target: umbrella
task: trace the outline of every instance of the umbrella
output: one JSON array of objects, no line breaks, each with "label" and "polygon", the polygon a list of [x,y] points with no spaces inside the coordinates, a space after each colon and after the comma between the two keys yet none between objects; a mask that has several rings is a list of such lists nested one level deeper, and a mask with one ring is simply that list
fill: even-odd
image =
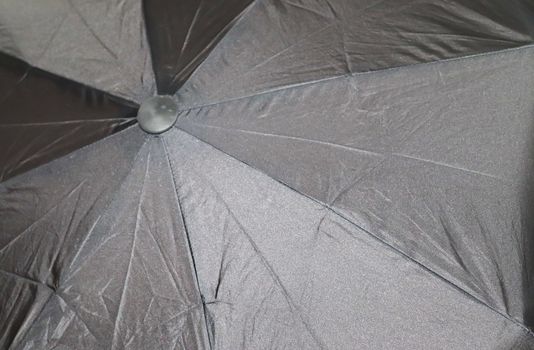
[{"label": "umbrella", "polygon": [[1,0],[0,15],[0,349],[534,349],[532,183],[534,112],[534,4],[529,0],[179,0],[41,0]]}]

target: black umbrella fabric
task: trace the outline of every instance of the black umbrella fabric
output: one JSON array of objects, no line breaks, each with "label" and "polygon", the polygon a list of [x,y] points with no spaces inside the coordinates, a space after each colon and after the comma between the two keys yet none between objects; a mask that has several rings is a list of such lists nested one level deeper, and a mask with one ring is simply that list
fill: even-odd
[{"label": "black umbrella fabric", "polygon": [[534,4],[531,0],[228,0],[220,1],[166,0],[0,0],[0,349],[457,349],[534,349],[534,215],[533,206],[534,114]]}]

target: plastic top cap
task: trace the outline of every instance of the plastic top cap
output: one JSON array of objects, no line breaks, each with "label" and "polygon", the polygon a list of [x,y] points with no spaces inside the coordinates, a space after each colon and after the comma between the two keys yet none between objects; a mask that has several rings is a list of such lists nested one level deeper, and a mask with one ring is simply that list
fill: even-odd
[{"label": "plastic top cap", "polygon": [[160,134],[170,129],[176,122],[178,114],[178,107],[175,101],[169,96],[157,96],[147,99],[142,103],[138,112],[137,118],[139,125],[145,132],[153,134]]}]

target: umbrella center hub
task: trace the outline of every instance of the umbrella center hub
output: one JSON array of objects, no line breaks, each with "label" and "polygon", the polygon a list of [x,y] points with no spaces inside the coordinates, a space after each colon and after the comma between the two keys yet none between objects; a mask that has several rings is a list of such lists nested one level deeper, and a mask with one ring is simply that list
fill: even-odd
[{"label": "umbrella center hub", "polygon": [[153,134],[160,134],[170,129],[176,122],[178,114],[178,106],[172,97],[168,96],[154,96],[144,101],[141,105],[138,112],[137,118],[139,125],[145,132]]}]

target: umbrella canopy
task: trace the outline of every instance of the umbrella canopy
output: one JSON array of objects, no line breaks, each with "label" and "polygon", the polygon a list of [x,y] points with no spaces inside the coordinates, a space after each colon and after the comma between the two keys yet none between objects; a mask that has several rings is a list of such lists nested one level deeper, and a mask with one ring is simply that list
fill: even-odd
[{"label": "umbrella canopy", "polygon": [[0,10],[0,349],[534,349],[534,212],[533,208],[534,110],[534,3],[529,0],[180,0],[41,0],[2,0]]}]

